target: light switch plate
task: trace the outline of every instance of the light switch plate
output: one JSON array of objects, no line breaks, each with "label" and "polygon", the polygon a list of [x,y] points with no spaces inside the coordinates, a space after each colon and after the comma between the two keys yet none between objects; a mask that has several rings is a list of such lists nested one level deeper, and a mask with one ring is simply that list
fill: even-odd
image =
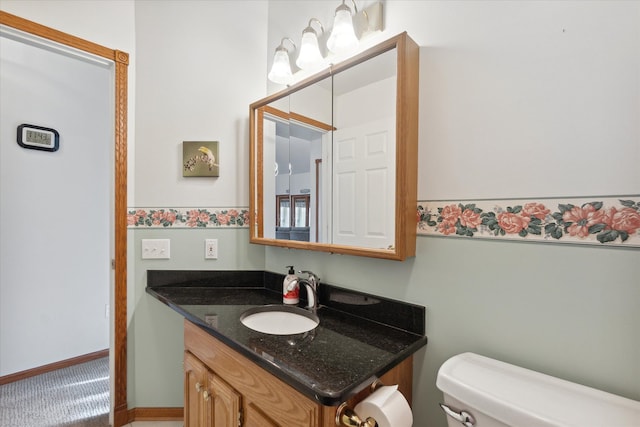
[{"label": "light switch plate", "polygon": [[170,259],[170,239],[142,239],[142,259]]}]

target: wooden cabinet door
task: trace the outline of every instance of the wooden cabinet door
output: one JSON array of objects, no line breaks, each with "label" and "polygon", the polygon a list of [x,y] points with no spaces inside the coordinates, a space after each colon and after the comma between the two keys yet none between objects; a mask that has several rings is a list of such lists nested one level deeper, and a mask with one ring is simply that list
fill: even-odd
[{"label": "wooden cabinet door", "polygon": [[230,386],[216,375],[210,372],[208,378],[207,390],[205,396],[206,408],[208,421],[207,425],[213,427],[241,427],[241,396]]},{"label": "wooden cabinet door", "polygon": [[244,421],[243,427],[280,427],[280,425],[271,419],[258,408],[252,404],[248,404],[245,408]]},{"label": "wooden cabinet door", "polygon": [[203,397],[202,395],[207,386],[207,382],[208,370],[204,364],[190,353],[185,351],[184,356],[184,427],[206,427],[206,419],[204,411]]}]

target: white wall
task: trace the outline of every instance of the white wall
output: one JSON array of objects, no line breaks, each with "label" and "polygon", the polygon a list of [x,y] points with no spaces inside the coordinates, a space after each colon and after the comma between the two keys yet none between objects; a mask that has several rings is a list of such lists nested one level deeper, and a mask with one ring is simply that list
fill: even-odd
[{"label": "white wall", "polygon": [[[136,154],[136,206],[248,206],[248,105],[264,94],[265,49],[266,3],[259,1],[250,2],[220,1],[211,2],[191,1],[145,1],[136,3],[136,26],[138,53],[139,79],[137,87]],[[182,141],[219,141],[220,177],[215,179],[182,178]]]},{"label": "white wall", "polygon": [[[384,2],[386,37],[405,31],[421,46],[418,200],[442,200],[640,194],[640,4],[636,2],[463,2],[389,0]],[[437,405],[443,395],[435,386],[437,369],[449,357],[468,350],[635,399],[640,401],[640,323],[639,250],[444,238],[418,236],[416,257],[402,263],[275,248],[266,248],[266,269],[276,272],[291,264],[315,271],[326,282],[427,306],[427,347],[414,358],[414,409],[416,426],[445,426],[446,419]],[[269,50],[274,49],[282,36],[296,37],[312,15],[326,24],[338,2],[270,1]],[[372,2],[357,2],[361,9]]]},{"label": "white wall", "polygon": [[[421,67],[419,200],[479,198],[633,194],[640,193],[640,139],[640,54],[640,11],[636,2],[458,2],[450,5],[437,2],[392,2],[386,7],[390,33],[406,29],[421,47]],[[443,177],[450,178],[445,187],[441,183]]]},{"label": "white wall", "polygon": [[[111,151],[113,145],[112,64],[77,58],[23,39],[15,39],[2,36],[0,40],[0,105],[1,115],[0,152],[0,236],[0,375],[7,375],[109,348],[109,320],[106,312],[109,303],[111,214],[110,191],[113,166]],[[23,123],[54,128],[60,133],[58,152],[45,152],[22,148],[16,142],[16,128]]]},{"label": "white wall", "polygon": [[[136,1],[137,68],[139,75],[136,96],[136,207],[217,207],[248,206],[249,104],[265,95],[267,3],[262,1]],[[182,318],[170,309],[145,293],[147,269],[264,269],[264,249],[248,243],[248,229],[211,229],[187,230],[142,229],[130,231],[129,262],[135,266],[135,274],[128,279],[134,285],[129,308],[134,315],[128,332],[129,368],[129,407],[182,407],[183,397],[182,351]],[[219,140],[220,178],[182,178],[182,141]],[[144,238],[170,238],[172,260],[141,260],[140,240]],[[219,242],[219,260],[204,260],[204,242],[205,238],[217,238]]]},{"label": "white wall", "polygon": [[[123,51],[129,54],[128,79],[129,94],[128,101],[128,170],[133,172],[135,163],[133,138],[135,127],[135,88],[136,76],[135,65],[136,61],[134,21],[134,0],[85,0],[81,1],[71,0],[1,0],[0,5],[1,10],[92,42],[99,44],[108,48]],[[128,177],[128,192],[129,204],[133,203],[134,177],[131,173]]]},{"label": "white wall", "polygon": [[[464,2],[392,0],[384,2],[386,31],[372,40],[382,40],[405,30],[421,47],[421,64],[419,200],[463,199],[626,194],[637,194],[640,190],[640,147],[638,143],[640,108],[640,57],[637,53],[640,34],[638,4],[622,1],[568,2]],[[269,49],[274,49],[281,37],[288,36],[296,40],[310,17],[317,17],[329,28],[332,24],[333,7],[324,1],[301,2],[272,0],[270,4]],[[517,185],[505,185],[505,176],[518,176]],[[374,1],[364,1],[358,4],[361,10]],[[282,86],[270,84],[270,91],[280,90]],[[447,177],[447,185],[442,185],[443,177]],[[272,52],[267,60],[271,66]]]}]

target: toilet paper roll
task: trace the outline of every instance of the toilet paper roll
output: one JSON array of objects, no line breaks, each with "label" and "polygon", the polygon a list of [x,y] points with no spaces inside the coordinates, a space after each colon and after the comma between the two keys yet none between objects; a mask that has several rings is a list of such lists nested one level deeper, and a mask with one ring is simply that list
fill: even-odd
[{"label": "toilet paper roll", "polygon": [[379,388],[367,398],[363,400],[355,406],[354,411],[363,421],[370,417],[375,419],[379,427],[411,427],[413,422],[413,418],[411,409],[406,399],[398,389],[397,385],[391,386],[383,386]]}]

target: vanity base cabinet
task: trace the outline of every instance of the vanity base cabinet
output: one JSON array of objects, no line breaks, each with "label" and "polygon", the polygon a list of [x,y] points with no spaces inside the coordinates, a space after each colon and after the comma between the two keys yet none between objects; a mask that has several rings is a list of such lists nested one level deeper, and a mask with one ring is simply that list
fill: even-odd
[{"label": "vanity base cabinet", "polygon": [[[335,427],[335,417],[337,406],[325,406],[307,397],[189,321],[185,320],[184,338],[185,346],[184,368],[185,372],[185,427],[281,427]],[[412,373],[412,357],[409,357],[380,378],[384,384],[398,384],[401,391],[411,403]],[[367,388],[348,401],[352,408],[370,392]]]},{"label": "vanity base cabinet", "polygon": [[238,427],[241,415],[241,396],[231,387],[211,371],[199,360],[189,352],[184,352],[185,382],[185,427],[205,427],[209,426],[230,427]]}]

